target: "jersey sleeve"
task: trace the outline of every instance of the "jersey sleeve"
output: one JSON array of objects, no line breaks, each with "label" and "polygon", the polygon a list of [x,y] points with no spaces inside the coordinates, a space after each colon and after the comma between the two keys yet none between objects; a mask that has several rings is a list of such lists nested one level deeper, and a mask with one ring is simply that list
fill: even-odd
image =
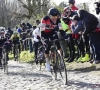
[{"label": "jersey sleeve", "polygon": [[12,35],[10,39],[13,40],[14,35]]},{"label": "jersey sleeve", "polygon": [[40,26],[40,31],[45,31],[46,23],[45,19],[43,18],[42,18]]}]

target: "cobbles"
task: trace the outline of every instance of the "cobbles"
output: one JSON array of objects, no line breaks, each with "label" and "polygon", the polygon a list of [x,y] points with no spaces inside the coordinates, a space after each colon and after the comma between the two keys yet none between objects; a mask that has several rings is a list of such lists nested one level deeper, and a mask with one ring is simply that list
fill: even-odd
[{"label": "cobbles", "polygon": [[50,72],[47,72],[43,67],[41,71],[38,70],[35,65],[28,64],[24,63],[20,63],[20,64],[16,62],[12,61],[9,61],[9,71],[8,75],[4,74],[2,70],[0,70],[0,90],[100,90],[100,76],[98,75],[93,75],[87,72],[81,72],[73,70],[71,71],[70,69],[68,72],[68,85],[63,85],[63,83],[60,79],[56,80],[53,80]]}]

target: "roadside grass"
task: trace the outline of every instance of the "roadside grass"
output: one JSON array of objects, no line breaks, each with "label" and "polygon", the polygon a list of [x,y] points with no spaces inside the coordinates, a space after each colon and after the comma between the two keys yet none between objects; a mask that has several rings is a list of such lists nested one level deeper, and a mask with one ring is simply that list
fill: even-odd
[{"label": "roadside grass", "polygon": [[[29,51],[22,51],[20,54],[20,59],[19,57],[20,61],[20,62],[31,63],[35,62],[34,61],[34,52],[30,53]],[[10,53],[9,56],[10,60],[14,60],[14,58],[13,54]]]}]

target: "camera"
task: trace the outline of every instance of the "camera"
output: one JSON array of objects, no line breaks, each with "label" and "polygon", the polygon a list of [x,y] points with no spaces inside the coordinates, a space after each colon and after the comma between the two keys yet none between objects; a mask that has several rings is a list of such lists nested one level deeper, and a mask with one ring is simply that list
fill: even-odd
[{"label": "camera", "polygon": [[100,12],[100,2],[96,2],[93,4],[96,4],[96,9],[95,7],[96,11],[96,14],[99,14]]}]

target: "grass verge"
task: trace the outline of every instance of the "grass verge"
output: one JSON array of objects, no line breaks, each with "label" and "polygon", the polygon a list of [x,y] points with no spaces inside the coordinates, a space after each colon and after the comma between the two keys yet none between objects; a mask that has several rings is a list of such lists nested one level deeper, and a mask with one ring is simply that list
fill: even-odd
[{"label": "grass verge", "polygon": [[[19,58],[21,62],[32,63],[34,62],[34,53],[33,52],[31,53],[28,51],[22,51],[20,54],[20,58]],[[14,58],[13,54],[9,54],[9,58],[11,59],[15,59]]]}]

